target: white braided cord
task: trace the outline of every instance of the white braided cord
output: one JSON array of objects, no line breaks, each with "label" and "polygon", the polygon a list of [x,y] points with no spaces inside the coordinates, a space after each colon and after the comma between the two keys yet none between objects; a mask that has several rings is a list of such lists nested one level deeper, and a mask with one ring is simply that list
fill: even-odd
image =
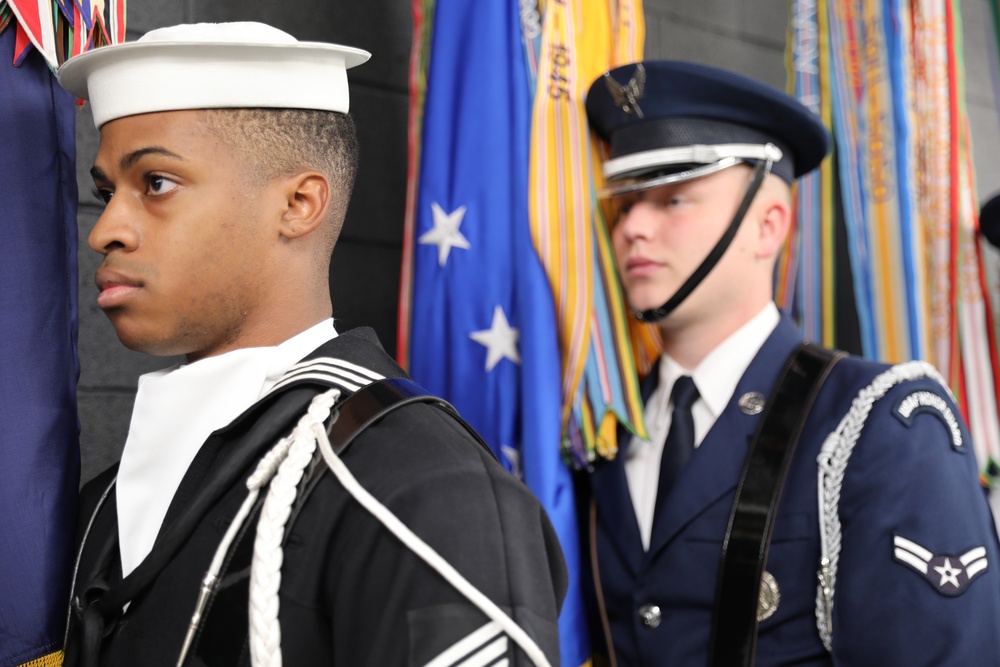
[{"label": "white braided cord", "polygon": [[531,637],[510,617],[466,579],[448,562],[397,518],[391,511],[364,489],[347,467],[332,449],[325,428],[320,425],[314,428],[315,437],[319,444],[320,451],[327,464],[347,491],[409,549],[424,561],[487,616],[498,624],[508,636],[516,642],[537,667],[551,667],[545,655]]},{"label": "white braided cord", "polygon": [[296,497],[298,484],[316,449],[316,433],[326,434],[325,422],[340,395],[340,389],[332,389],[316,396],[288,438],[287,456],[281,461],[267,491],[256,530],[250,578],[249,613],[251,664],[255,667],[282,667],[280,623],[278,619],[279,605],[279,593],[283,555],[282,542],[286,524]]},{"label": "white braided cord", "polygon": [[315,398],[290,435],[278,442],[261,460],[247,482],[249,493],[218,547],[203,584],[202,593],[178,662],[178,667],[184,662],[199,624],[202,611],[218,579],[218,574],[232,543],[256,501],[262,488],[270,483],[257,528],[250,579],[250,646],[252,667],[281,667],[279,608],[280,569],[283,559],[281,543],[288,517],[297,494],[297,487],[317,445],[328,465],[348,492],[407,547],[439,573],[515,641],[537,667],[552,667],[544,654],[531,637],[494,603],[471,584],[434,550],[411,531],[389,510],[364,489],[333,450],[328,438],[325,423],[341,393],[335,388]]},{"label": "white braided cord", "polygon": [[833,606],[842,534],[839,510],[841,491],[848,462],[867,419],[875,402],[883,397],[892,387],[903,382],[924,378],[935,380],[948,392],[947,384],[938,371],[927,362],[913,361],[893,366],[879,375],[853,399],[851,406],[835,430],[827,436],[817,458],[818,468],[818,506],[821,548],[821,557],[816,599],[816,620],[820,637],[827,651],[832,651],[833,619]]},{"label": "white braided cord", "polygon": [[280,464],[285,458],[291,443],[288,437],[278,442],[259,462],[254,472],[247,480],[248,494],[219,544],[203,581],[198,601],[189,626],[177,663],[178,667],[183,665],[201,621],[204,609],[218,581],[218,575],[230,547],[249,514],[259,495],[259,491],[276,473]]},{"label": "white braided cord", "polygon": [[[198,599],[177,663],[178,667],[184,662],[199,628],[205,608],[218,582],[218,576],[231,546],[257,500],[261,489],[273,479],[289,456],[290,449],[300,434],[311,434],[307,423],[322,413],[321,423],[328,417],[332,406],[341,395],[341,388],[352,392],[373,381],[384,379],[381,375],[355,364],[330,357],[322,357],[295,364],[267,394],[272,394],[289,384],[299,381],[319,381],[335,385],[330,391],[315,398],[295,430],[272,447],[259,462],[254,472],[246,481],[249,493],[216,550],[209,568],[203,580]],[[295,495],[287,500],[288,490],[282,486],[279,490],[288,504],[284,511],[277,507],[278,500],[271,501],[269,519],[279,519],[283,522],[278,534],[277,552],[273,550],[274,526],[262,517],[272,547],[262,559],[262,566],[270,572],[274,567],[278,568],[270,576],[260,572],[261,577],[267,580],[266,588],[273,588],[273,595],[270,599],[262,593],[260,599],[260,610],[273,611],[273,619],[266,621],[267,613],[258,617],[256,626],[261,646],[277,648],[263,653],[269,654],[267,665],[280,665],[280,627],[277,620],[278,602],[277,591],[280,584],[280,565],[283,558],[280,541]],[[293,479],[295,488],[315,449],[315,439],[300,442],[296,447],[295,464],[302,464],[297,472],[289,468],[284,475],[283,484]],[[252,650],[255,631],[253,597],[254,587],[252,563],[251,570],[250,630]],[[257,561],[257,542],[255,541],[254,565]],[[302,462],[305,450],[309,452],[309,458]]]}]

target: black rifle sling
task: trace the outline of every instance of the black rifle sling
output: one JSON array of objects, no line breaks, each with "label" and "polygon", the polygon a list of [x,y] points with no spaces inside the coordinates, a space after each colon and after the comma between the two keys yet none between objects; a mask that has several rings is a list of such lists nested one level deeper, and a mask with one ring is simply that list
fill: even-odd
[{"label": "black rifle sling", "polygon": [[819,389],[835,363],[843,354],[806,342],[790,357],[766,406],[762,420],[746,458],[738,484],[724,541],[714,610],[708,667],[751,667],[754,663],[758,624],[757,616],[761,582],[780,496],[796,445]]},{"label": "black rifle sling", "polygon": [[[231,549],[223,568],[220,584],[202,618],[201,625],[185,664],[194,667],[206,665],[225,667],[247,664],[249,574],[252,561],[255,519],[264,499],[262,495]],[[469,431],[472,436],[489,452],[489,447],[458,415],[454,408],[440,398],[427,394],[425,390],[410,380],[395,378],[375,382],[362,388],[334,406],[332,422],[328,428],[328,436],[333,450],[338,456],[343,454],[359,434],[394,410],[412,403],[424,402],[446,411]],[[306,471],[285,530],[285,539],[306,500],[327,469],[326,461],[317,453],[313,463]]]}]

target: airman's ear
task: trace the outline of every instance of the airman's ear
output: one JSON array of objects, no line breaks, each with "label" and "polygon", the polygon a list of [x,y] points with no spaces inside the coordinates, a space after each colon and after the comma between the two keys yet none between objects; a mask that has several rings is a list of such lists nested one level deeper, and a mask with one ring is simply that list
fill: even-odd
[{"label": "airman's ear", "polygon": [[[762,203],[765,207],[760,218],[759,237],[757,247],[757,257],[762,258],[769,258],[777,255],[781,250],[788,234],[792,223],[792,209],[788,192],[778,192],[778,184],[771,184],[770,188],[761,188],[767,196]],[[788,187],[781,183],[780,188]]]},{"label": "airman's ear", "polygon": [[285,209],[280,222],[280,233],[284,238],[291,239],[302,237],[319,227],[326,219],[331,197],[331,188],[328,179],[319,172],[310,171],[288,176],[283,183],[283,190],[285,197]]}]

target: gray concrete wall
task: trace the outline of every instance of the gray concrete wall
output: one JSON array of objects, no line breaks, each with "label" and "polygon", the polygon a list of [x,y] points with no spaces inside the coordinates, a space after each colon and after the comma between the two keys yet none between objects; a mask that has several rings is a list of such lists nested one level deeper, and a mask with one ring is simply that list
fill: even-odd
[{"label": "gray concrete wall", "polygon": [[[370,0],[366,3],[293,0],[277,3],[254,0],[190,0],[169,3],[135,0],[129,2],[129,41],[151,29],[183,22],[245,20],[260,20],[284,29],[300,39],[339,42],[373,51],[371,62],[351,72],[352,108],[359,130],[362,158],[358,182],[343,235],[335,251],[331,278],[336,318],[341,329],[367,324],[374,326],[387,350],[394,352],[402,226],[405,198],[407,119],[407,81],[411,26],[410,3],[404,0]],[[150,357],[127,350],[118,343],[110,324],[96,306],[93,273],[99,257],[86,246],[86,238],[100,210],[88,193],[92,187],[88,172],[96,152],[98,137],[87,108],[78,118],[78,170],[81,193],[79,222],[81,239],[80,412],[82,425],[83,477],[85,481],[117,459],[127,433],[137,376],[176,361]],[[647,57],[688,59],[730,68],[782,88],[785,82],[784,49],[788,0],[646,0]],[[994,157],[1000,147],[1000,128],[991,84],[988,0],[962,0],[968,78],[967,97],[975,147],[978,191],[982,196],[1000,190],[1000,167]]]}]

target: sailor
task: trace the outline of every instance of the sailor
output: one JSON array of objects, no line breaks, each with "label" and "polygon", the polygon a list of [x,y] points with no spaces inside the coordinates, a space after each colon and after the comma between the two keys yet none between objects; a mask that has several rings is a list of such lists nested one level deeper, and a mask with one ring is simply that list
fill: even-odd
[{"label": "sailor", "polygon": [[141,377],[122,460],[83,489],[80,544],[66,643],[66,665],[397,665],[454,664],[449,655],[521,665],[558,663],[557,615],[567,585],[561,550],[543,510],[524,485],[504,470],[478,438],[448,407],[422,393],[379,346],[372,330],[335,331],[328,279],[331,253],[344,222],[359,153],[349,106],[347,69],[367,61],[369,53],[345,46],[299,42],[283,31],[258,23],[181,25],[152,31],[134,43],[98,49],[69,61],[58,71],[61,84],[89,102],[102,137],[91,173],[104,209],[89,237],[89,246],[103,257],[96,274],[97,301],[126,347],[153,355],[184,355],[186,363]]},{"label": "sailor", "polygon": [[607,147],[605,200],[621,284],[636,318],[655,325],[663,341],[662,355],[642,385],[649,440],[622,436],[616,459],[598,464],[581,479],[593,513],[582,512],[593,577],[590,599],[594,642],[611,663],[629,667],[675,665],[789,665],[969,665],[1000,661],[1000,551],[967,426],[943,379],[931,365],[919,361],[890,366],[803,344],[803,335],[772,301],[775,261],[793,223],[792,183],[818,166],[830,148],[827,132],[814,114],[786,94],[729,71],[680,61],[646,61],[615,68],[591,84],[586,104],[591,126]]}]

